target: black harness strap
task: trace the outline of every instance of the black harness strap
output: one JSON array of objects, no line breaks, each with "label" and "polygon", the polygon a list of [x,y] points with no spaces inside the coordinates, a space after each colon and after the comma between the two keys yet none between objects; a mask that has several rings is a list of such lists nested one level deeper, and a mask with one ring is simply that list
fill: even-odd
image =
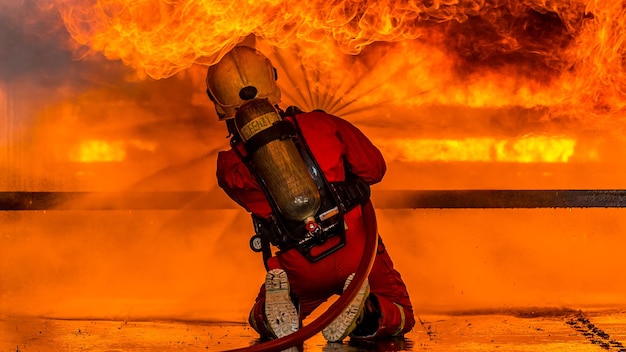
[{"label": "black harness strap", "polygon": [[289,138],[295,137],[297,132],[293,124],[285,120],[281,120],[276,122],[271,126],[257,133],[244,143],[245,148],[248,155],[250,155],[264,145],[274,140],[278,139],[283,140]]}]

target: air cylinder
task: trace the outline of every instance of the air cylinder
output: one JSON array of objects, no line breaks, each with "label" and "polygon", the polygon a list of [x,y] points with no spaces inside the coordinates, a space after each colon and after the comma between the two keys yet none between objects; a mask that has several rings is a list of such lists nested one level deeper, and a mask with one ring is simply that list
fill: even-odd
[{"label": "air cylinder", "polygon": [[[294,142],[291,138],[276,138],[251,151],[250,157],[259,176],[265,183],[267,190],[281,213],[287,218],[304,222],[309,230],[315,225],[315,215],[319,208],[321,202],[319,192],[315,183],[308,171],[307,167]],[[240,106],[237,111],[235,118],[235,125],[243,141],[247,142],[256,135],[274,126],[275,123],[281,121],[281,117],[275,107],[266,99],[254,99]]]}]

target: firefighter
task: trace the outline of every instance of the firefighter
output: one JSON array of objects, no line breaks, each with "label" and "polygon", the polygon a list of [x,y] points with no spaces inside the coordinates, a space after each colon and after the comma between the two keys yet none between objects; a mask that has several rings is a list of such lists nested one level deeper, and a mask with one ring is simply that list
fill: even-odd
[{"label": "firefighter", "polygon": [[[249,315],[249,323],[264,339],[280,338],[298,330],[307,316],[334,295],[341,295],[352,279],[362,258],[367,233],[375,232],[372,238],[378,238],[378,248],[370,274],[346,310],[321,332],[328,342],[340,342],[348,336],[352,339],[376,339],[402,336],[413,328],[415,321],[412,307],[406,287],[377,232],[375,212],[369,197],[369,186],[381,180],[387,168],[382,154],[360,130],[345,120],[319,110],[304,112],[293,106],[283,110],[279,107],[281,92],[276,83],[277,72],[268,58],[252,47],[236,46],[217,63],[209,67],[206,79],[207,93],[214,104],[220,120],[226,123],[232,148],[218,153],[216,173],[219,185],[227,195],[251,214],[256,234],[252,242],[256,250],[263,252],[267,275]],[[291,207],[304,207],[297,210],[291,213],[285,209]],[[271,184],[285,183],[278,191]],[[314,192],[309,190],[312,183],[315,187]]]}]

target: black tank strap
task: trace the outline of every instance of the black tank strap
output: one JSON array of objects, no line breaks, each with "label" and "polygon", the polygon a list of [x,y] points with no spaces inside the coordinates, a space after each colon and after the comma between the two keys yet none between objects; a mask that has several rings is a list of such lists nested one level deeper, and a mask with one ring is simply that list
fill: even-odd
[{"label": "black tank strap", "polygon": [[244,144],[246,151],[249,155],[251,154],[264,145],[274,140],[279,139],[285,139],[297,136],[296,135],[296,131],[294,125],[289,122],[290,121],[281,120],[276,122],[271,126],[259,132],[254,135],[248,140]]}]

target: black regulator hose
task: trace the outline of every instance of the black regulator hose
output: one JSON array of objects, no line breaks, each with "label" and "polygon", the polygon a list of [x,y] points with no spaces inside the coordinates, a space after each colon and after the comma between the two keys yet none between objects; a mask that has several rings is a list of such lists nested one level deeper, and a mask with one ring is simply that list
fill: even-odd
[{"label": "black regulator hose", "polygon": [[362,208],[366,232],[366,239],[362,257],[352,282],[339,298],[323,313],[315,320],[292,334],[260,344],[239,349],[228,350],[223,352],[255,352],[259,351],[270,352],[277,352],[298,345],[318,333],[326,327],[346,309],[358,292],[368,276],[372,267],[377,253],[378,237],[378,232],[374,209],[369,200]]}]

